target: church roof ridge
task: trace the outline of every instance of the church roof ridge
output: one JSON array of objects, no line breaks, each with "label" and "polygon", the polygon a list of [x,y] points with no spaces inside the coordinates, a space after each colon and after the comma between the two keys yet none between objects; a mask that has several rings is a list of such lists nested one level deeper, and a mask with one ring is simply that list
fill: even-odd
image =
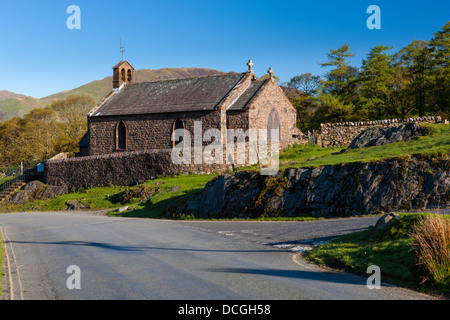
[{"label": "church roof ridge", "polygon": [[227,72],[229,73],[216,74],[212,74],[206,75],[196,76],[181,78],[160,79],[157,79],[145,81],[136,82],[132,84],[128,85],[131,86],[140,84],[153,83],[175,81],[191,80],[196,79],[205,78],[222,77],[234,75],[234,76],[239,75],[243,77],[244,75],[245,77],[245,73],[231,72]]}]

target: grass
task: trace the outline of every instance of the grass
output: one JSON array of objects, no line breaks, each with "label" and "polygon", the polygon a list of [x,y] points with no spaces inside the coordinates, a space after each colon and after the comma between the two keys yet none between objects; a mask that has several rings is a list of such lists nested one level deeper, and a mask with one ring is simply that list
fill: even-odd
[{"label": "grass", "polygon": [[[424,156],[442,156],[450,154],[450,124],[420,124],[429,130],[429,135],[422,136],[415,140],[400,142],[379,146],[354,149],[341,153],[344,147],[339,147],[323,148],[313,144],[301,145],[295,145],[279,153],[279,171],[289,168],[314,167],[330,165],[354,163],[375,161],[388,158],[419,155]],[[238,168],[238,170],[252,170],[260,168],[256,165],[246,167]]]},{"label": "grass", "polygon": [[160,190],[151,197],[150,201],[143,203],[139,203],[131,204],[129,209],[126,213],[111,212],[110,215],[117,216],[134,217],[157,218],[165,217],[165,212],[166,206],[174,202],[181,201],[189,197],[190,196],[202,191],[207,182],[219,174],[209,174],[205,175],[193,174],[188,175],[183,175],[172,177],[160,178],[146,182],[141,186],[155,187]]},{"label": "grass", "polygon": [[0,178],[0,186],[6,182],[14,178],[14,176],[6,176],[2,178]]},{"label": "grass", "polygon": [[[432,281],[425,269],[418,265],[419,259],[414,250],[415,240],[411,233],[417,223],[426,217],[432,216],[421,212],[420,214],[400,214],[401,218],[392,222],[390,227],[384,230],[378,231],[367,230],[346,235],[314,249],[304,253],[304,257],[308,260],[318,264],[343,269],[365,275],[369,265],[378,265],[381,270],[381,281],[389,282],[423,292],[434,293],[446,295],[450,295],[450,276],[447,269],[446,278],[440,282]],[[441,218],[450,221],[448,216],[441,216]]]},{"label": "grass", "polygon": [[374,161],[394,157],[422,155],[423,156],[442,156],[450,153],[450,124],[422,124],[421,126],[428,128],[430,131],[429,135],[422,136],[415,140],[404,142],[400,142],[379,146],[354,149],[343,153],[329,153],[307,162],[301,161],[294,165],[294,167],[312,167],[337,164]]},{"label": "grass", "polygon": [[[110,215],[155,218],[160,218],[165,216],[165,207],[173,201],[177,201],[202,190],[208,181],[209,181],[218,174],[202,175],[193,174],[171,177],[166,177],[148,181],[141,185],[133,188],[120,186],[98,187],[87,189],[83,189],[50,199],[32,201],[22,205],[11,205],[0,208],[4,212],[45,211],[61,211],[66,210],[68,201],[77,201],[88,207],[91,210],[117,209],[126,205],[129,206],[129,210],[123,213],[113,212]],[[117,202],[118,196],[134,188],[146,187],[155,191],[151,198],[143,200],[133,198],[126,202]]]},{"label": "grass", "polygon": [[431,281],[437,284],[450,287],[450,219],[444,219],[440,216],[435,215],[433,216],[422,217],[414,226],[410,235],[414,240],[414,244],[413,248],[418,259],[418,264],[426,270],[428,275],[423,281]]}]

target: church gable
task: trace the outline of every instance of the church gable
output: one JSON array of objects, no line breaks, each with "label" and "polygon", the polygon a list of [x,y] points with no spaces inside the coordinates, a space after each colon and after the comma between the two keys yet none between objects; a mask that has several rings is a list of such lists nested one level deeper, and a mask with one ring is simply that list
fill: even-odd
[{"label": "church gable", "polygon": [[261,89],[266,82],[267,80],[265,81],[258,81],[252,82],[244,92],[240,95],[238,99],[227,108],[227,111],[233,111],[244,110]]}]

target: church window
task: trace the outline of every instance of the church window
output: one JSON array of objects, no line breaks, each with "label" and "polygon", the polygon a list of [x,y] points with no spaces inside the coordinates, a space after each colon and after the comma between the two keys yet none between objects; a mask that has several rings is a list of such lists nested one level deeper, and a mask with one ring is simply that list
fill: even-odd
[{"label": "church window", "polygon": [[178,146],[179,147],[183,147],[184,145],[184,134],[180,136],[179,134],[177,138],[175,135],[175,131],[179,129],[183,129],[184,131],[184,124],[181,119],[177,119],[174,123],[173,127],[172,138],[172,147]]},{"label": "church window", "polygon": [[127,129],[125,123],[122,121],[121,121],[117,124],[116,129],[116,149],[119,150],[126,150],[127,148]]},{"label": "church window", "polygon": [[[269,141],[272,140],[272,129],[274,129],[278,130],[278,133],[280,130],[280,125],[278,113],[276,110],[277,109],[272,109],[272,110],[269,115],[268,122],[268,139]],[[279,132],[278,135],[279,139],[280,138],[280,134]]]}]

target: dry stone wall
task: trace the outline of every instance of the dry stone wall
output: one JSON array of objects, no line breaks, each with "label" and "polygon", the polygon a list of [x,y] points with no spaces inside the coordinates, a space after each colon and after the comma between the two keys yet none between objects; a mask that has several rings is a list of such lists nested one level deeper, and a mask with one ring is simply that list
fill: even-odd
[{"label": "dry stone wall", "polygon": [[426,116],[428,117],[423,117],[404,119],[397,119],[379,120],[359,122],[353,122],[333,123],[321,124],[321,128],[314,133],[315,143],[320,146],[325,147],[346,147],[360,134],[368,129],[377,128],[381,128],[396,127],[404,124],[413,123],[441,123],[445,121],[439,116]]},{"label": "dry stone wall", "polygon": [[116,185],[131,185],[143,182],[161,176],[195,173],[222,173],[231,169],[231,165],[221,164],[207,164],[204,162],[201,164],[174,164],[171,157],[171,150],[166,149],[164,150],[155,150],[107,154],[109,155],[91,156],[58,160],[50,160],[45,163],[45,174],[44,179],[46,184],[51,185],[65,185],[69,187],[90,187]]}]

